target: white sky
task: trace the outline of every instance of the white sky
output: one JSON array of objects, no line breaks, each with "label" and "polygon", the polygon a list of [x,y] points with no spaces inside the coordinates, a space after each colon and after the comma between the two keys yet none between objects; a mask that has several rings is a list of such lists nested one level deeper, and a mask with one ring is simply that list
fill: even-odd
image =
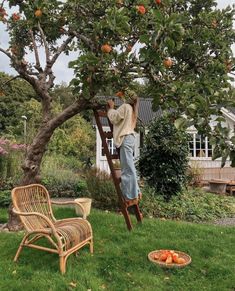
[{"label": "white sky", "polygon": [[[53,68],[54,68],[54,72],[56,77],[55,82],[58,83],[64,82],[69,83],[70,81],[73,77],[73,70],[68,68],[68,62],[76,58],[77,53],[71,53],[70,56],[62,55],[60,57],[57,61]],[[10,67],[9,60],[4,54],[0,52],[0,72],[5,72],[14,75],[16,74],[15,70]],[[8,37],[6,32],[4,31],[5,27],[0,22],[0,46],[4,48],[8,48]],[[235,0],[217,0],[218,6],[219,9],[224,8],[229,5],[235,4]],[[235,55],[235,45],[233,45],[233,50]]]}]

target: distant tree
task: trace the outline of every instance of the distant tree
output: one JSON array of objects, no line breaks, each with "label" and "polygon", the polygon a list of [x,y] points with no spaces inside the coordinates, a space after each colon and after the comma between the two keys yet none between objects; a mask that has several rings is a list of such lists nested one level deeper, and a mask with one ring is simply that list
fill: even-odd
[{"label": "distant tree", "polygon": [[[10,81],[13,77],[4,73],[0,73],[0,128],[1,134],[7,134],[14,133],[12,134],[22,135],[23,129],[22,119],[21,116],[27,114],[23,107],[23,103],[26,101],[36,97],[35,92],[30,84],[24,80],[18,78],[12,81]],[[19,125],[19,124],[21,124],[21,129]]]}]

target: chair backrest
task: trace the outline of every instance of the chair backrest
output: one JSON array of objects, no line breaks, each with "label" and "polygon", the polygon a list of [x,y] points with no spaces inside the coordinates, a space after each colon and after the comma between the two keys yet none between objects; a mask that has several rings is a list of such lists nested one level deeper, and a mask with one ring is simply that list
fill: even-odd
[{"label": "chair backrest", "polygon": [[[52,221],[55,221],[52,211],[49,194],[47,190],[43,185],[37,184],[29,184],[31,185],[17,187],[12,190],[12,201],[15,209],[20,212],[36,212],[44,215]],[[47,223],[43,219],[38,216],[34,215],[30,216],[20,216],[21,221],[27,230],[30,231],[37,229],[41,229],[47,227]]]}]

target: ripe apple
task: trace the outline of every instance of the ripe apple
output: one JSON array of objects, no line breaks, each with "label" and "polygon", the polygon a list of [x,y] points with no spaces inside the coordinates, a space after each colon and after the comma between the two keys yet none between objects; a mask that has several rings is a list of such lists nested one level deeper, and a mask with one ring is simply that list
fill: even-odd
[{"label": "ripe apple", "polygon": [[173,260],[171,254],[169,255],[168,256],[166,260],[166,264],[171,264]]},{"label": "ripe apple", "polygon": [[35,14],[35,16],[39,18],[40,17],[42,16],[42,10],[41,9],[37,9],[34,14]]},{"label": "ripe apple", "polygon": [[122,91],[118,91],[115,95],[120,98],[124,97],[124,92]]},{"label": "ripe apple", "polygon": [[178,261],[179,257],[177,253],[174,253],[172,256],[173,261],[174,263],[178,263]]},{"label": "ripe apple", "polygon": [[161,0],[155,0],[156,4],[159,4],[157,5],[161,4]]},{"label": "ripe apple", "polygon": [[16,13],[13,13],[12,16],[13,21],[17,21],[20,20],[20,15]]},{"label": "ripe apple", "polygon": [[187,261],[183,258],[178,258],[178,264],[185,264],[186,262]]},{"label": "ripe apple", "polygon": [[131,52],[132,50],[132,46],[133,45],[129,44],[126,49],[127,52]]},{"label": "ripe apple", "polygon": [[170,68],[173,64],[173,62],[171,58],[166,58],[165,60],[164,58],[163,64],[165,67],[166,68]]},{"label": "ripe apple", "polygon": [[105,44],[101,46],[101,51],[105,53],[110,53],[112,49],[112,47],[110,46],[111,45]]},{"label": "ripe apple", "polygon": [[146,13],[146,8],[142,5],[140,5],[136,7],[139,14],[143,14],[142,15]]}]

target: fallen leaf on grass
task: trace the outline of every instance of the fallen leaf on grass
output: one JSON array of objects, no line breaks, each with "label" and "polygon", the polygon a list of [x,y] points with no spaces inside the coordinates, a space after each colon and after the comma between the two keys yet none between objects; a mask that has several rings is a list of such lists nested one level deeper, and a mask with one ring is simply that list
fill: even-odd
[{"label": "fallen leaf on grass", "polygon": [[69,285],[70,286],[74,288],[78,287],[77,286],[77,283],[73,282],[70,282]]}]

